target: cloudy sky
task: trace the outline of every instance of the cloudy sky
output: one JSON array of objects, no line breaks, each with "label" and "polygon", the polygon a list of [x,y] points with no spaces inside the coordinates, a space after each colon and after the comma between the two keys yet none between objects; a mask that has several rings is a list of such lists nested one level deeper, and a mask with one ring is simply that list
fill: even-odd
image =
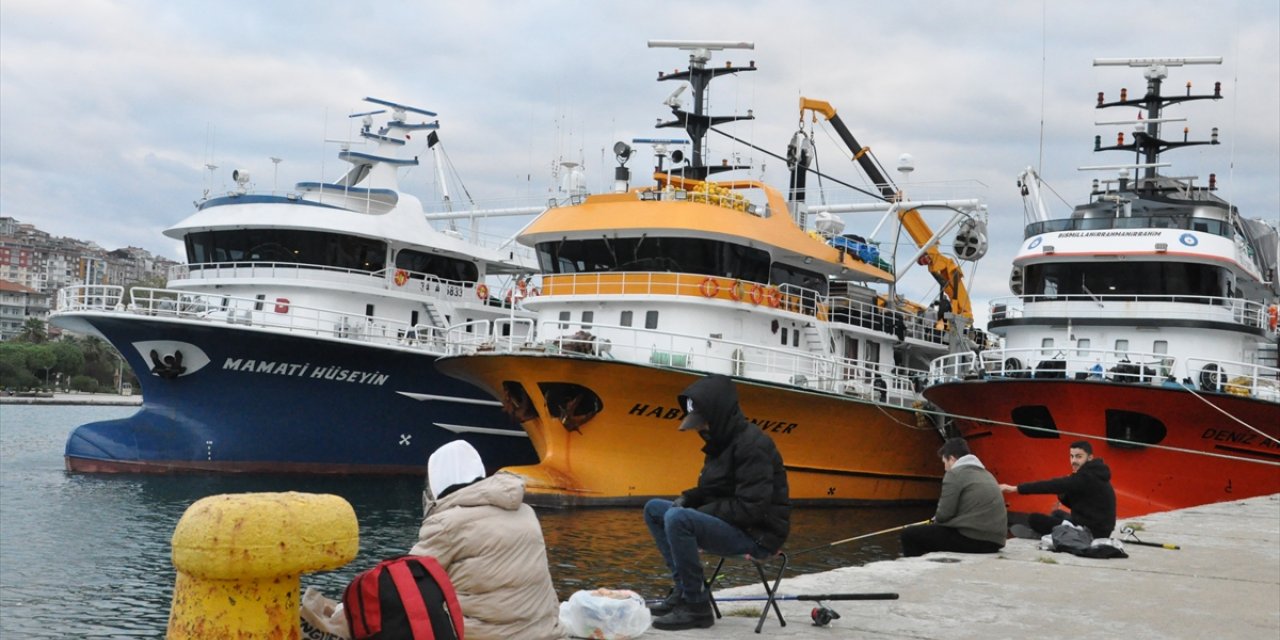
[{"label": "cloudy sky", "polygon": [[[1095,133],[1111,141],[1120,127],[1094,127],[1094,121],[1127,118],[1134,114],[1093,110],[1096,92],[1142,91],[1141,70],[1091,67],[1094,57],[1224,56],[1224,65],[1172,69],[1169,85],[1207,91],[1221,80],[1226,100],[1190,104],[1173,115],[1189,116],[1193,139],[1219,126],[1224,144],[1169,154],[1177,176],[1217,174],[1220,187],[1248,215],[1276,221],[1280,147],[1280,5],[1272,0],[1051,1],[883,2],[825,1],[581,2],[146,2],[7,0],[0,4],[0,212],[58,234],[94,241],[109,249],[133,244],[181,260],[181,249],[161,231],[189,214],[205,188],[225,189],[233,167],[249,170],[259,190],[340,175],[330,139],[350,136],[348,114],[366,108],[362,96],[377,96],[438,111],[448,154],[470,193],[483,204],[545,199],[554,186],[553,167],[567,159],[585,163],[592,191],[606,190],[612,169],[610,148],[616,139],[673,134],[652,124],[669,113],[661,103],[676,85],[654,82],[658,71],[687,66],[686,53],[646,48],[647,39],[746,40],[756,49],[719,55],[716,61],[755,62],[759,70],[713,84],[713,112],[753,112],[757,120],[724,127],[760,146],[781,153],[797,125],[797,96],[830,100],[857,137],[891,168],[903,152],[917,160],[912,184],[969,179],[989,204],[992,250],[970,282],[977,301],[1007,294],[1008,263],[1022,236],[1023,206],[1013,182],[1023,166],[1037,166],[1056,192],[1071,203],[1083,199],[1095,174],[1076,171],[1078,166],[1124,162],[1127,156],[1091,153]],[[844,180],[862,184],[844,149],[819,131],[820,168]],[[735,154],[764,164],[763,178],[778,184],[786,180],[783,163],[713,136],[711,160]],[[438,189],[429,160],[406,179],[405,188],[430,201]],[[1050,206],[1061,216],[1069,206],[1050,193]],[[874,225],[874,218],[850,219],[851,230]],[[282,157],[276,177],[269,157]]]}]

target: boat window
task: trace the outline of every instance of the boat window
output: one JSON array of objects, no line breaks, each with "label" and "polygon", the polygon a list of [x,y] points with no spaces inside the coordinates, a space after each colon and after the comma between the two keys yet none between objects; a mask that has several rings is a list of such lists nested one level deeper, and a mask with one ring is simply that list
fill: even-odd
[{"label": "boat window", "polygon": [[1147,414],[1123,410],[1109,409],[1105,411],[1106,435],[1110,446],[1127,449],[1143,448],[1147,445],[1157,444],[1163,440],[1167,434],[1167,429],[1163,422]]},{"label": "boat window", "polygon": [[768,282],[769,270],[769,254],[764,250],[722,241],[693,238],[669,238],[644,236],[639,238],[603,238],[553,241],[537,244],[540,267],[547,273],[589,273],[631,271],[649,271],[689,273],[759,282]]},{"label": "boat window", "polygon": [[793,331],[792,347],[799,347],[799,340],[801,331],[798,328]]},{"label": "boat window", "polygon": [[1129,341],[1126,339],[1117,339],[1115,342],[1114,352],[1115,351],[1123,354],[1128,352],[1129,348]]},{"label": "boat window", "polygon": [[1014,408],[1011,413],[1011,421],[1018,425],[1019,431],[1027,437],[1041,439],[1055,439],[1060,437],[1054,420],[1048,408],[1042,405],[1028,405]]},{"label": "boat window", "polygon": [[1091,344],[1091,340],[1087,338],[1077,340],[1077,356],[1085,356]]},{"label": "boat window", "polygon": [[568,328],[568,323],[572,314],[568,311],[561,311],[558,316],[559,322],[560,320],[559,328],[563,330]]},{"label": "boat window", "polygon": [[370,318],[374,317],[375,313],[375,304],[366,304],[366,308],[365,313],[366,317],[370,317]]},{"label": "boat window", "polygon": [[408,270],[412,278],[422,279],[426,276],[432,276],[440,279],[464,282],[476,282],[479,278],[479,272],[478,267],[474,262],[435,254],[406,249],[398,252],[395,259],[396,268]]},{"label": "boat window", "polygon": [[194,265],[210,263],[245,262],[267,262],[315,265],[373,272],[385,268],[386,243],[371,239],[326,232],[285,229],[238,229],[196,232],[190,233],[185,237],[188,262]]},{"label": "boat window", "polygon": [[825,296],[828,292],[828,282],[825,276],[818,273],[774,261],[771,266],[769,275],[771,283],[779,286],[788,284],[816,291]]},{"label": "boat window", "polygon": [[257,294],[255,298],[254,311],[262,311],[264,303],[265,298],[265,294]]},{"label": "boat window", "polygon": [[1152,352],[1158,354],[1168,354],[1168,340],[1155,340],[1153,344]]},{"label": "boat window", "polygon": [[1176,297],[1174,301],[1211,303],[1211,298],[1228,296],[1225,284],[1229,280],[1226,268],[1209,265],[1168,262],[1127,262],[1122,265],[1114,263],[1055,263],[1027,266],[1024,271],[1023,297],[1042,297],[1050,299],[1064,295],[1092,297],[1131,296],[1165,296]]},{"label": "boat window", "polygon": [[582,329],[587,330],[591,329],[591,324],[594,319],[594,311],[583,311],[581,317]]},{"label": "boat window", "polygon": [[866,362],[867,366],[864,370],[865,376],[868,380],[872,377],[872,370],[878,368],[881,358],[881,343],[870,341],[865,341],[866,349]]},{"label": "boat window", "polygon": [[658,329],[658,311],[654,310],[646,312],[645,325],[646,329]]},{"label": "boat window", "polygon": [[1051,336],[1046,338],[1042,338],[1041,345],[1041,355],[1046,356],[1050,356],[1053,352],[1054,340]]},{"label": "boat window", "polygon": [[780,333],[780,343],[782,346],[786,346],[788,342],[788,328],[782,327]]},{"label": "boat window", "polygon": [[620,320],[619,322],[620,326],[628,327],[632,326],[633,318],[633,312],[628,310],[629,311],[622,311],[620,315]]}]

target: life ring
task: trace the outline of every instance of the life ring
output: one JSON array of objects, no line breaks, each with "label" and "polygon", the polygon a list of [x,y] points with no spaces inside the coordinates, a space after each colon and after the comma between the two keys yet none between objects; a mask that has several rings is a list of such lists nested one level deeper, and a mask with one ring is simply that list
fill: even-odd
[{"label": "life ring", "polygon": [[750,289],[749,296],[752,304],[759,305],[764,297],[764,289],[761,285],[757,284]]},{"label": "life ring", "polygon": [[396,269],[394,276],[394,281],[397,286],[404,286],[408,282],[409,278],[409,274],[406,270],[402,269]]},{"label": "life ring", "polygon": [[733,284],[729,288],[729,294],[732,300],[740,302],[744,294],[744,290],[745,288],[743,282],[739,280],[735,280]]},{"label": "life ring", "polygon": [[765,298],[769,307],[773,308],[777,308],[781,302],[781,298],[780,293],[777,288],[771,287],[767,287],[765,290]]},{"label": "life ring", "polygon": [[716,297],[719,292],[719,285],[715,278],[709,277],[702,282],[700,288],[701,292],[704,296],[709,298]]},{"label": "life ring", "polygon": [[1278,322],[1280,322],[1280,306],[1273,304],[1268,308],[1268,326],[1271,331],[1277,331]]},{"label": "life ring", "polygon": [[511,304],[513,299],[517,302],[527,297],[527,283],[523,278],[519,278],[516,282],[515,286],[507,290],[504,299],[507,304]]},{"label": "life ring", "polygon": [[489,289],[486,284],[480,282],[475,288],[475,292],[478,298],[482,300],[487,300],[489,296]]}]

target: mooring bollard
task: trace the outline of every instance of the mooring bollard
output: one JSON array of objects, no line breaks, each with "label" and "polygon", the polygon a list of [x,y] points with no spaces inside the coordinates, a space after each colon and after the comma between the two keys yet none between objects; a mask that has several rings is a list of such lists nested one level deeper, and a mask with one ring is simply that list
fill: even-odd
[{"label": "mooring bollard", "polygon": [[167,633],[169,639],[295,639],[300,637],[300,574],[339,568],[354,559],[358,550],[358,525],[353,508],[345,499],[335,495],[288,492],[214,495],[193,503],[178,522],[172,538],[172,558],[177,574]]}]

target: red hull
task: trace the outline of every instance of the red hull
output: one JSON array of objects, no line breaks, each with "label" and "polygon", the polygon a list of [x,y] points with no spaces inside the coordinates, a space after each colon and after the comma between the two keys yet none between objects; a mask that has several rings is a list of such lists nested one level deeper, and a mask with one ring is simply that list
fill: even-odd
[{"label": "red hull", "polygon": [[[1068,443],[1085,438],[1112,470],[1119,518],[1132,517],[1150,513],[1271,494],[1280,492],[1280,445],[1223,414],[1233,416],[1273,438],[1280,438],[1280,404],[1226,394],[1192,393],[1186,390],[1105,382],[1040,379],[955,381],[926,388],[924,396],[944,411],[961,417],[955,422],[973,450],[999,481],[1012,484],[1069,474]],[[1158,420],[1166,430],[1150,447],[1119,446],[1106,438],[1108,410],[1142,414]],[[1020,407],[1044,407],[1060,434],[1014,427],[1014,411]],[[1009,502],[1012,511],[1048,511],[1054,504],[1053,496],[1017,496]]]}]

